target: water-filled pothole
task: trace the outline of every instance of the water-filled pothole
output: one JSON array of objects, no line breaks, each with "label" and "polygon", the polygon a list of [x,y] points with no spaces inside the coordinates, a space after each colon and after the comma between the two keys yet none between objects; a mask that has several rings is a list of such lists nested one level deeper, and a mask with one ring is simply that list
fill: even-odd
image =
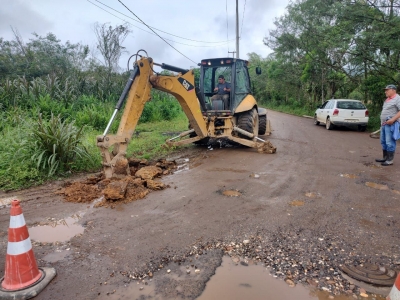
[{"label": "water-filled pothole", "polygon": [[[240,259],[234,260],[228,256],[224,256],[220,267],[215,270],[215,274],[209,279],[203,292],[196,300],[246,299],[257,300],[327,300],[331,299],[344,300],[365,299],[358,295],[345,295],[333,296],[327,292],[318,290],[299,284],[293,287],[289,286],[286,282],[271,275],[269,270],[260,264],[248,263],[238,263]],[[147,278],[136,283],[132,283],[125,287],[114,290],[110,287],[103,286],[101,290],[102,299],[114,300],[131,299],[153,299],[168,300],[173,299],[177,300],[186,299],[183,295],[186,287],[190,289],[187,283],[196,279],[198,275],[192,268],[188,269],[181,265],[180,270],[186,275],[177,275],[167,270],[161,273],[156,273],[153,279]],[[177,293],[175,297],[169,298],[156,293],[156,290],[160,291],[161,288],[170,289],[175,289]],[[367,299],[384,300],[384,298],[376,295],[369,295]],[[167,287],[162,285],[167,282],[174,283]]]},{"label": "water-filled pothole", "polygon": [[[344,295],[338,296],[332,296],[327,292],[316,290],[312,290],[299,284],[294,287],[290,287],[287,283],[271,276],[269,270],[261,265],[252,265],[240,264],[236,265],[230,257],[224,257],[221,266],[217,268],[215,274],[207,283],[204,291],[196,300],[239,299],[266,300],[323,300],[327,299],[346,300],[354,300],[353,296],[348,296]],[[376,296],[373,298],[382,300],[385,299]]]},{"label": "water-filled pothole", "polygon": [[81,225],[77,224],[78,220],[81,219],[84,213],[79,213],[67,218],[59,220],[52,220],[46,225],[41,225],[34,227],[28,228],[30,238],[35,241],[40,242],[50,242],[48,243],[57,242],[64,242],[69,240],[76,235],[84,233],[84,229]]}]

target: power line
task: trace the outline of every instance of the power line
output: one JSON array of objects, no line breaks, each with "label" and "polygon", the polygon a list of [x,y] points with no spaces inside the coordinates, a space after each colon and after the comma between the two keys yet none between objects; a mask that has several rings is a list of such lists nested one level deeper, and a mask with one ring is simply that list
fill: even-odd
[{"label": "power line", "polygon": [[[129,24],[134,27],[147,33],[153,35],[157,35],[152,32],[147,31],[144,29],[134,25],[130,22],[125,20],[101,7],[98,5],[94,3],[89,0],[87,0],[88,2],[102,10],[119,19]],[[220,42],[224,44],[218,45],[212,45],[208,46],[202,45],[192,45],[179,42],[178,42],[174,40],[165,38],[166,40],[179,44],[191,47],[205,48],[206,47],[218,47],[225,46],[226,43],[229,43],[229,41],[228,41]],[[134,20],[134,19],[128,16],[127,17],[129,18],[133,20]],[[121,14],[125,16],[125,15],[121,13]],[[135,21],[140,22],[136,20],[135,20]]]},{"label": "power line", "polygon": [[247,0],[245,0],[243,12],[242,21],[241,28],[240,37],[240,39],[242,35],[243,23],[244,17],[246,4]]},{"label": "power line", "polygon": [[134,13],[120,0],[117,0],[127,9],[139,20],[152,31],[166,43],[175,50],[183,56],[194,63],[197,64],[197,63],[185,55],[169,43],[162,37],[159,35],[143,21]]},{"label": "power line", "polygon": [[[224,41],[200,41],[182,37],[177,35],[172,34],[157,28],[150,26],[149,26],[145,25],[150,28],[175,37],[186,40],[201,43],[227,43]],[[121,12],[109,6],[98,0],[93,0],[112,10],[132,20],[136,22],[141,23],[141,22],[137,20],[132,18],[133,17],[128,16]],[[95,4],[91,2],[92,4],[96,5]],[[88,1],[90,2],[89,0]]]}]

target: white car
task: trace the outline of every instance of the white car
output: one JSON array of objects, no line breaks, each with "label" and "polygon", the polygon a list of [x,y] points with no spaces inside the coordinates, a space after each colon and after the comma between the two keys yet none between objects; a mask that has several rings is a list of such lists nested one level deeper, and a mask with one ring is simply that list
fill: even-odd
[{"label": "white car", "polygon": [[324,123],[327,130],[331,130],[336,126],[357,127],[361,131],[365,131],[369,120],[369,114],[368,110],[364,104],[360,100],[340,99],[333,99],[323,103],[316,111],[314,117],[314,124],[319,125],[320,123]]}]

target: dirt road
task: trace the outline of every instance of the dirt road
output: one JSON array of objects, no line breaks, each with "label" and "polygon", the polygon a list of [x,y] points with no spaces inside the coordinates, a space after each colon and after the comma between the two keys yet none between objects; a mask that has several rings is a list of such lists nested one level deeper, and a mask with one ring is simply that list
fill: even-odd
[{"label": "dirt road", "polygon": [[[395,268],[400,265],[400,223],[400,157],[396,157],[394,166],[384,168],[374,162],[374,158],[381,155],[379,140],[370,138],[368,133],[340,129],[328,131],[322,126],[317,126],[309,119],[269,111],[274,133],[268,138],[278,149],[276,154],[260,154],[251,149],[243,148],[196,147],[181,154],[181,158],[188,158],[187,167],[174,174],[163,177],[163,182],[171,186],[167,189],[150,193],[145,199],[120,205],[115,208],[92,208],[87,204],[68,203],[53,193],[61,186],[59,182],[19,192],[0,193],[0,198],[15,196],[20,197],[26,222],[30,226],[70,217],[79,212],[81,216],[79,222],[85,229],[83,233],[63,243],[34,243],[34,250],[39,265],[56,267],[58,275],[36,299],[119,299],[113,297],[136,284],[136,277],[146,275],[146,282],[140,281],[144,287],[151,282],[155,293],[162,299],[179,297],[193,299],[200,295],[207,281],[221,263],[223,254],[261,262],[272,269],[278,277],[291,279],[295,283],[302,283],[324,287],[333,294],[346,291],[358,293],[357,287],[350,284],[340,276],[339,264],[371,262]],[[5,262],[9,208],[0,208],[0,262]],[[182,267],[192,268],[192,276],[184,277]],[[56,259],[48,260],[50,255],[55,255]]]}]

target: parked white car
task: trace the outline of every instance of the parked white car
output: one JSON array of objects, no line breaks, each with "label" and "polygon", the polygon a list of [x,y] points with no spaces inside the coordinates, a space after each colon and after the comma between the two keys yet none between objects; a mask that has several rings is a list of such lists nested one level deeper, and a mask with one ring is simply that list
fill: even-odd
[{"label": "parked white car", "polygon": [[368,124],[369,118],[369,114],[368,110],[364,104],[360,100],[342,99],[333,99],[323,103],[316,111],[314,117],[314,124],[318,125],[321,123],[325,124],[327,130],[331,130],[336,126],[357,127],[361,131],[365,131]]}]

